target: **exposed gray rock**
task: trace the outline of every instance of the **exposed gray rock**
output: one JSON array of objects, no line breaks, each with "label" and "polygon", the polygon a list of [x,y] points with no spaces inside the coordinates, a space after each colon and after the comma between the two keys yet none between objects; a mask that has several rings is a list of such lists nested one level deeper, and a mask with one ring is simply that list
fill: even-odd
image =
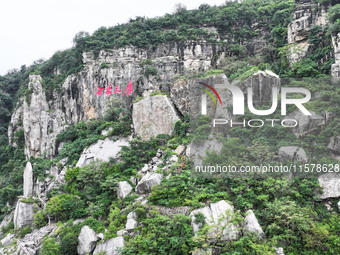
[{"label": "exposed gray rock", "polygon": [[195,249],[192,253],[192,255],[213,255],[213,252],[211,248],[206,248],[208,249]]},{"label": "exposed gray rock", "polygon": [[85,149],[76,165],[77,167],[81,167],[88,164],[93,161],[98,160],[107,161],[111,158],[115,158],[119,155],[122,146],[127,146],[129,145],[128,140],[130,139],[126,138],[120,138],[115,141],[113,141],[109,138],[104,139],[106,140],[100,140],[90,146],[89,148]]},{"label": "exposed gray rock", "polygon": [[119,237],[114,238],[106,241],[102,243],[98,243],[93,253],[94,255],[99,253],[102,252],[106,252],[106,255],[119,255],[120,253],[120,249],[124,248],[124,237],[119,236]]},{"label": "exposed gray rock", "polygon": [[297,146],[281,146],[279,150],[279,157],[281,161],[291,161],[303,163],[307,163],[308,162],[308,158],[304,150],[301,148]]},{"label": "exposed gray rock", "polygon": [[0,238],[1,236],[1,229],[3,228],[7,228],[10,223],[13,219],[13,212],[9,213],[9,214],[5,216],[0,225]]},{"label": "exposed gray rock", "polygon": [[283,248],[281,247],[278,248],[274,247],[276,254],[277,255],[285,255],[284,252]]},{"label": "exposed gray rock", "polygon": [[248,94],[248,88],[252,88],[253,96],[253,106],[260,106],[267,105],[273,100],[273,96],[272,94],[273,88],[277,88],[278,92],[281,86],[281,82],[279,76],[272,72],[268,70],[265,71],[260,71],[251,76],[244,81],[240,84],[240,88],[243,90],[244,94]]},{"label": "exposed gray rock", "polygon": [[117,195],[118,197],[123,199],[128,195],[131,193],[132,189],[131,185],[126,181],[122,181],[118,183],[118,188]]},{"label": "exposed gray rock", "polygon": [[24,197],[27,197],[32,196],[33,192],[33,185],[34,187],[33,180],[33,171],[32,166],[30,162],[27,162],[26,166],[25,167],[23,178],[23,185],[24,193]]},{"label": "exposed gray rock", "polygon": [[4,246],[6,246],[10,244],[11,243],[14,236],[15,235],[10,233],[6,235],[6,237],[1,240],[1,244]]},{"label": "exposed gray rock", "polygon": [[147,174],[143,176],[136,187],[136,192],[140,194],[143,194],[151,192],[151,188],[156,185],[160,184],[162,180],[163,176],[163,174],[159,173],[147,173]]},{"label": "exposed gray rock", "polygon": [[25,203],[20,201],[20,198],[17,203],[16,208],[14,212],[14,224],[15,228],[21,228],[32,224],[34,220],[34,210],[35,204],[31,203]]},{"label": "exposed gray rock", "polygon": [[87,226],[82,227],[82,228],[80,233],[78,239],[79,242],[77,247],[77,251],[79,255],[86,255],[92,253],[96,246],[96,241],[97,243],[98,238],[94,230]]},{"label": "exposed gray rock", "polygon": [[189,148],[187,156],[191,157],[192,158],[194,162],[194,166],[201,166],[202,164],[203,159],[205,158],[207,150],[208,151],[214,151],[220,154],[223,144],[221,141],[212,138],[212,139],[207,140],[200,144],[190,143]]},{"label": "exposed gray rock", "polygon": [[328,148],[334,152],[338,154],[340,154],[340,136],[335,136],[330,138],[330,143],[328,144]]},{"label": "exposed gray rock", "polygon": [[173,104],[167,96],[161,95],[157,95],[155,96],[147,97],[136,103],[134,103],[132,115],[134,127],[136,135],[140,136],[142,139],[147,140],[160,134],[171,134],[173,130],[175,123],[180,120],[175,109]]},{"label": "exposed gray rock", "polygon": [[134,230],[138,225],[138,222],[134,219],[127,219],[127,223],[126,224],[125,229],[130,232]]},{"label": "exposed gray rock", "polygon": [[294,134],[297,138],[302,137],[308,134],[317,134],[324,128],[325,124],[325,120],[322,116],[318,115],[315,113],[310,111],[311,115],[304,115],[301,111],[297,110],[288,115],[285,119],[286,120],[285,125],[289,125],[294,126],[292,125],[296,124],[291,121],[287,121],[290,119],[296,120],[299,124],[295,127],[290,128]]},{"label": "exposed gray rock", "polygon": [[128,232],[127,231],[123,229],[124,230],[121,230],[117,231],[117,236],[121,236],[128,235]]},{"label": "exposed gray rock", "polygon": [[246,233],[248,232],[257,234],[260,237],[264,237],[264,233],[262,229],[262,228],[258,222],[258,221],[253,211],[252,210],[248,210],[246,213],[246,216],[244,220],[244,229]]},{"label": "exposed gray rock", "polygon": [[203,214],[205,217],[205,223],[214,227],[209,230],[209,234],[212,239],[216,239],[217,236],[220,235],[222,240],[236,240],[239,235],[239,231],[235,225],[230,221],[234,213],[234,208],[230,204],[223,200],[219,201],[220,202],[210,204],[210,206],[208,206],[194,210],[190,213],[191,221],[191,225],[193,226],[193,230],[196,237],[198,231],[201,226],[201,223],[197,224],[195,222],[196,214],[199,213]]},{"label": "exposed gray rock", "polygon": [[321,199],[334,198],[339,198],[340,196],[340,173],[327,173],[322,175],[318,178],[320,186],[323,188],[323,192],[321,196],[320,197]]},{"label": "exposed gray rock", "polygon": [[337,204],[338,208],[339,212],[340,210],[340,200]]},{"label": "exposed gray rock", "polygon": [[184,153],[186,149],[186,147],[182,145],[179,145],[175,150],[176,155],[180,155],[184,154]]}]

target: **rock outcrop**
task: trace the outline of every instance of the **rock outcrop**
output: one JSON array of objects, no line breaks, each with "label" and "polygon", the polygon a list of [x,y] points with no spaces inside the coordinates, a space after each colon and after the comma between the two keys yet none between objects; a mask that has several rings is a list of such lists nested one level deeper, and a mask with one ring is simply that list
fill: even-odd
[{"label": "rock outcrop", "polygon": [[137,218],[137,214],[135,212],[131,212],[127,215],[127,219],[126,228],[125,226],[126,231],[130,232],[134,230],[138,225]]},{"label": "rock outcrop", "polygon": [[220,153],[222,149],[223,145],[223,143],[217,139],[215,139],[211,138],[211,139],[206,140],[201,143],[191,143],[187,152],[187,156],[191,157],[193,159],[194,165],[195,166],[202,166],[203,159],[205,158],[207,150],[208,151],[214,151],[218,153]]},{"label": "rock outcrop", "polygon": [[253,93],[252,97],[253,101],[253,106],[261,106],[268,105],[273,99],[273,89],[276,88],[279,92],[281,85],[281,81],[278,75],[268,70],[264,71],[260,71],[254,74],[241,83],[240,86],[245,95],[248,95],[248,88],[251,88]]},{"label": "rock outcrop", "polygon": [[144,175],[140,181],[139,181],[137,186],[136,187],[136,193],[142,194],[149,193],[151,192],[151,188],[156,185],[160,184],[163,178],[163,174],[159,173],[155,173],[149,172],[148,173]]},{"label": "rock outcrop", "polygon": [[118,183],[118,187],[117,196],[122,199],[123,199],[128,195],[131,193],[132,189],[131,185],[126,181],[122,181]]},{"label": "rock outcrop", "polygon": [[84,255],[91,254],[94,250],[95,249],[98,238],[97,234],[91,228],[87,226],[82,227],[82,228],[80,233],[78,239],[79,242],[77,247],[77,251],[79,255]]},{"label": "rock outcrop", "polygon": [[24,193],[24,197],[27,197],[32,196],[33,192],[34,183],[33,182],[33,171],[32,166],[30,162],[27,162],[24,172],[23,179],[23,185]]},{"label": "rock outcrop", "polygon": [[231,220],[234,213],[234,208],[227,202],[223,200],[218,202],[210,204],[210,206],[208,206],[194,210],[190,213],[191,223],[196,237],[198,232],[203,223],[197,223],[196,217],[200,214],[204,216],[206,224],[213,226],[209,231],[209,234],[212,239],[215,239],[217,235],[220,235],[222,240],[233,240],[237,239],[239,235],[239,231],[235,225],[233,224]]},{"label": "rock outcrop", "polygon": [[294,120],[298,123],[296,127],[292,127],[291,129],[295,136],[298,138],[302,137],[308,134],[318,134],[324,127],[326,123],[326,121],[324,117],[313,112],[309,112],[312,114],[310,115],[304,115],[301,111],[297,110],[288,115],[285,119],[286,121],[286,125],[289,125],[294,126],[294,125],[293,121],[289,121],[290,119]]},{"label": "rock outcrop", "polygon": [[333,152],[338,153],[336,154],[340,154],[340,136],[335,136],[330,138],[330,143],[328,144],[328,148]]},{"label": "rock outcrop", "polygon": [[318,178],[320,186],[323,188],[322,193],[320,197],[322,199],[335,198],[339,198],[340,196],[340,173],[327,173],[322,175]]},{"label": "rock outcrop", "polygon": [[35,204],[33,203],[29,203],[23,202],[19,199],[17,203],[16,208],[14,212],[14,224],[15,228],[21,228],[32,224],[34,220],[34,212]]},{"label": "rock outcrop", "polygon": [[244,232],[247,233],[253,233],[262,238],[264,237],[264,233],[253,211],[252,210],[248,210],[246,213],[246,216],[244,220]]},{"label": "rock outcrop", "polygon": [[132,117],[136,135],[141,137],[142,139],[147,140],[160,134],[167,134],[171,135],[174,128],[175,123],[180,120],[173,104],[167,96],[163,95],[157,95],[155,96],[147,97],[138,102],[133,104],[133,108]]},{"label": "rock outcrop", "polygon": [[84,150],[79,159],[76,165],[78,167],[82,167],[85,165],[89,164],[90,162],[98,160],[107,161],[111,158],[117,158],[121,150],[122,145],[123,146],[127,146],[129,145],[128,140],[130,139],[126,138],[120,138],[114,141],[109,138],[104,139],[106,140],[100,140],[93,144],[89,147]]},{"label": "rock outcrop", "polygon": [[102,243],[98,243],[93,253],[94,255],[98,254],[102,252],[107,252],[104,254],[109,255],[119,255],[120,253],[120,248],[121,250],[124,246],[125,245],[123,237],[117,237],[103,242]]},{"label": "rock outcrop", "polygon": [[308,158],[305,151],[301,148],[297,146],[281,146],[279,150],[279,157],[281,161],[291,161],[295,162],[306,163],[308,162]]}]

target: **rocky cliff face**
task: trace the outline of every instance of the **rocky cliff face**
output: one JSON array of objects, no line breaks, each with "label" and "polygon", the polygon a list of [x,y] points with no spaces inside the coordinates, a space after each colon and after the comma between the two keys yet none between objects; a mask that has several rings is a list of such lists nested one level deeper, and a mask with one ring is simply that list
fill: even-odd
[{"label": "rocky cliff face", "polygon": [[289,58],[290,64],[297,62],[307,55],[309,46],[308,39],[309,32],[312,27],[316,25],[323,27],[327,24],[327,11],[332,6],[327,3],[317,3],[312,0],[295,0],[296,6],[292,15],[292,21],[288,27],[288,44],[291,46],[289,50],[290,51]]},{"label": "rocky cliff face", "polygon": [[[39,75],[31,75],[29,85],[30,95],[22,98],[13,114],[8,132],[10,142],[14,145],[13,138],[16,131],[24,128],[25,136],[25,154],[27,158],[41,154],[52,159],[58,152],[61,147],[56,141],[56,136],[65,129],[66,125],[73,124],[93,118],[102,117],[107,107],[108,102],[114,97],[118,97],[123,100],[128,108],[132,107],[132,101],[136,96],[146,95],[153,91],[161,90],[169,93],[169,83],[172,77],[177,74],[185,74],[206,71],[214,65],[216,55],[220,49],[216,46],[205,42],[199,43],[193,42],[185,44],[179,44],[159,45],[155,50],[145,50],[134,47],[128,47],[112,50],[108,52],[101,51],[97,59],[92,53],[83,53],[84,70],[76,75],[69,75],[62,85],[60,92],[54,92],[52,98],[47,98],[42,85],[43,81]],[[123,94],[130,81],[132,81],[133,91],[131,95]],[[112,87],[112,94],[107,96],[106,92],[110,82]],[[101,95],[96,95],[98,87],[105,87]],[[117,85],[121,92],[114,94]]]}]

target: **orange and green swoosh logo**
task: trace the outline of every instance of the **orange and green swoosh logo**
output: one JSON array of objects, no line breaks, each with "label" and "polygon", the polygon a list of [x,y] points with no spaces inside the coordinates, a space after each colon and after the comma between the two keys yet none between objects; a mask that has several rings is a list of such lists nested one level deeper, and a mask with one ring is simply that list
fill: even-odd
[{"label": "orange and green swoosh logo", "polygon": [[[207,84],[202,82],[197,82],[200,84],[211,90],[217,97],[222,107],[222,102],[220,97],[217,91],[211,86]],[[207,93],[212,99],[214,102],[216,107],[217,103],[212,93],[208,90],[203,88],[198,88],[200,89]]]}]

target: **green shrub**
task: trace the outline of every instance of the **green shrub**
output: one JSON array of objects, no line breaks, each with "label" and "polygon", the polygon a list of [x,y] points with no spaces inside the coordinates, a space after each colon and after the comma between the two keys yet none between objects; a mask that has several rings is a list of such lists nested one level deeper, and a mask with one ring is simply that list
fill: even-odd
[{"label": "green shrub", "polygon": [[42,248],[41,249],[39,253],[39,254],[44,255],[59,255],[63,254],[60,252],[60,244],[57,242],[56,242],[55,238],[48,236],[46,236],[43,240]]},{"label": "green shrub", "polygon": [[18,235],[21,239],[22,238],[26,235],[31,233],[32,231],[30,226],[28,226],[21,228],[19,231]]},{"label": "green shrub", "polygon": [[35,215],[34,220],[34,224],[35,228],[39,229],[40,228],[44,226],[48,223],[48,217],[47,219],[46,215],[44,211],[40,211],[36,214]]}]

